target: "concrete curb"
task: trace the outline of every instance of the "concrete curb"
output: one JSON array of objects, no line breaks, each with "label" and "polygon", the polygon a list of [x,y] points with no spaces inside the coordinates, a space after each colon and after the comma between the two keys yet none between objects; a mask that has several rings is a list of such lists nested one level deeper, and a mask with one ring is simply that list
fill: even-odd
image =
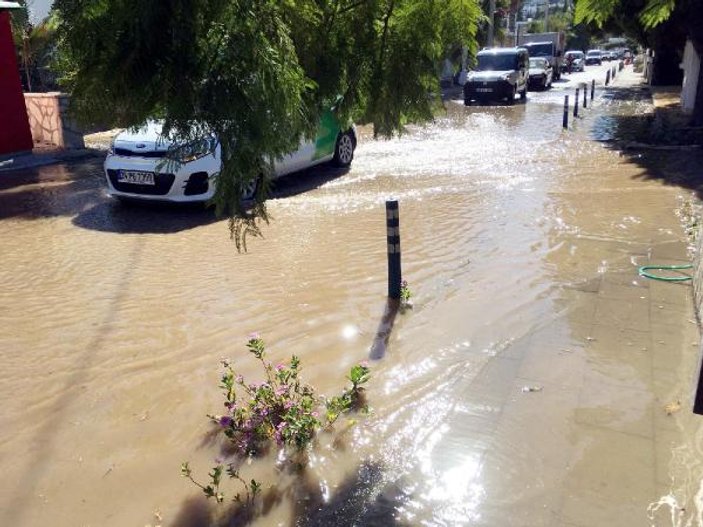
[{"label": "concrete curb", "polygon": [[54,164],[67,163],[93,157],[102,157],[106,154],[103,150],[90,149],[87,148],[60,152],[37,153],[23,154],[0,161],[0,174],[3,173],[24,170],[29,170],[40,167]]}]

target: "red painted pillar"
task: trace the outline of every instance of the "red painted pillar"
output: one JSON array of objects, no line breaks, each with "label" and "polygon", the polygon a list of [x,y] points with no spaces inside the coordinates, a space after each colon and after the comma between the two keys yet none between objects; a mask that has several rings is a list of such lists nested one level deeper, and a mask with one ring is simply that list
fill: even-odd
[{"label": "red painted pillar", "polygon": [[0,10],[0,155],[31,150],[33,146],[32,138],[16,59],[14,45],[12,39],[9,14],[8,10]]}]

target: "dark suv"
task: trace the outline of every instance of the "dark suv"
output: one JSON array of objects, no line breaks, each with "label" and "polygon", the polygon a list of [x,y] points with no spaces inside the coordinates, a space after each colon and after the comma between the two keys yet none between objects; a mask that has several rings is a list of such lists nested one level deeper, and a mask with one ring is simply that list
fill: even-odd
[{"label": "dark suv", "polygon": [[469,73],[464,88],[464,102],[467,106],[471,104],[473,100],[494,100],[507,99],[509,104],[513,103],[516,95],[519,94],[521,99],[525,100],[529,78],[529,58],[527,50],[523,48],[494,48],[481,51],[477,54],[477,68]]}]

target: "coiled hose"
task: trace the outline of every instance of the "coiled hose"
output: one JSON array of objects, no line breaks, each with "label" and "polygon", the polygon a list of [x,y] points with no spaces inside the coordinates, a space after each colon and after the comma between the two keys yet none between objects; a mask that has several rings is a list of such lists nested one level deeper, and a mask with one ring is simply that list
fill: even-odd
[{"label": "coiled hose", "polygon": [[656,280],[671,282],[676,282],[692,280],[692,276],[668,277],[661,276],[647,272],[650,270],[667,270],[676,271],[688,269],[692,269],[693,265],[689,264],[684,265],[649,265],[640,267],[638,271],[640,276]]}]

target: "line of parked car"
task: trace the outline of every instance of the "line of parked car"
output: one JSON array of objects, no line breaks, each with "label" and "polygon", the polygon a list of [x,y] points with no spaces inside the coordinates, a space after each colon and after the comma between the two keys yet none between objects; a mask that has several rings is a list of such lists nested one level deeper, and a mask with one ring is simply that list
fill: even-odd
[{"label": "line of parked car", "polygon": [[528,51],[523,47],[517,48],[494,48],[480,51],[477,55],[477,67],[469,73],[463,88],[465,105],[470,105],[475,101],[507,99],[508,104],[512,104],[518,94],[521,100],[525,100],[528,89],[532,90],[539,89],[545,90],[551,88],[555,73],[547,57],[529,57]]},{"label": "line of parked car", "polygon": [[589,50],[585,53],[579,50],[567,50],[562,57],[558,56],[556,71],[548,56],[531,57],[525,46],[509,48],[491,48],[480,51],[477,55],[477,65],[467,76],[463,88],[465,105],[490,100],[506,100],[508,104],[513,104],[517,95],[524,101],[528,90],[546,90],[552,87],[552,81],[559,78],[559,73],[584,72],[586,65],[600,64],[604,61],[617,60],[630,56],[629,50],[604,51],[597,49]]}]

